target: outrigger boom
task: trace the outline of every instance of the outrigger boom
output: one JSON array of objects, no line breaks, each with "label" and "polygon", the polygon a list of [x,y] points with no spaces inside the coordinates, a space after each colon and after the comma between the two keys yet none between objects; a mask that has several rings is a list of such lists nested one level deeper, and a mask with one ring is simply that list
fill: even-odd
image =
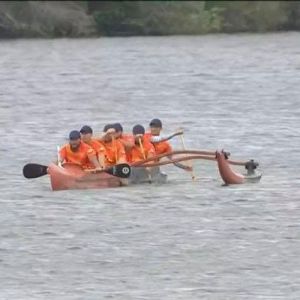
[{"label": "outrigger boom", "polygon": [[[221,152],[217,151],[213,152],[214,151],[183,150],[185,151],[176,151],[166,154],[160,155],[150,159],[133,164],[132,166],[137,167],[152,167],[165,165],[188,160],[202,159],[205,160],[217,161],[219,173],[221,177],[226,185],[235,184],[239,184],[247,182],[257,182],[261,179],[262,175],[261,173],[257,173],[256,170],[259,164],[253,160],[245,161],[239,161],[227,159],[231,154],[222,150]],[[244,166],[247,171],[247,174],[241,174],[234,171],[229,165]],[[163,159],[161,158],[169,157],[169,160],[167,161],[150,162],[158,158]],[[179,154],[186,154],[186,156],[179,158],[173,159],[171,157]]]}]

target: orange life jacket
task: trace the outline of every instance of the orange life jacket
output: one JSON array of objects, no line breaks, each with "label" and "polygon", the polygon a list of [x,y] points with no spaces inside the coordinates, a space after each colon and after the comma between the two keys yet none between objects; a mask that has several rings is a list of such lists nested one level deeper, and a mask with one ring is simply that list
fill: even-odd
[{"label": "orange life jacket", "polygon": [[61,149],[59,154],[60,154],[61,159],[65,161],[65,162],[69,162],[80,165],[82,168],[87,169],[85,168],[96,167],[91,164],[90,159],[96,156],[96,154],[92,147],[86,144],[81,141],[80,144],[79,148],[75,152],[71,150],[71,148],[69,144],[64,145]]}]

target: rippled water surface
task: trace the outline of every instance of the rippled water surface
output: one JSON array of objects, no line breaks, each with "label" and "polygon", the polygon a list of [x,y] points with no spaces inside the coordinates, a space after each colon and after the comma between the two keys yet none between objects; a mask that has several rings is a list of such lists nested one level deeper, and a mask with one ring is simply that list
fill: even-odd
[{"label": "rippled water surface", "polygon": [[[259,35],[221,35],[193,37],[117,38],[0,41],[0,128],[1,132],[0,231],[0,299],[189,299],[300,299],[300,244],[299,240],[300,202],[299,184],[300,112],[300,33],[283,33]],[[121,121],[127,132],[138,122],[146,126],[154,116],[163,119],[165,133],[170,133],[179,127],[184,127],[186,147],[196,149],[224,149],[231,152],[233,159],[256,159],[264,176],[260,183],[224,187],[214,162],[196,161],[195,166],[198,181],[192,182],[190,174],[173,167],[165,167],[164,171],[169,174],[169,183],[162,185],[147,185],[113,189],[52,192],[47,176],[29,181],[22,177],[22,166],[29,162],[47,164],[56,156],[56,145],[65,143],[69,131],[88,123],[99,133],[107,122]],[[174,148],[181,149],[180,139],[174,138],[172,142]]]}]

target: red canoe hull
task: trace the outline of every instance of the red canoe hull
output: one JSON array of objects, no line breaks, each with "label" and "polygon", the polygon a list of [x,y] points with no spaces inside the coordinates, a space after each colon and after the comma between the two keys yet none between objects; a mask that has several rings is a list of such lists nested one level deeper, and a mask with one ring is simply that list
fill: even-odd
[{"label": "red canoe hull", "polygon": [[104,188],[117,187],[121,186],[121,182],[119,178],[113,176],[106,173],[88,174],[85,172],[77,165],[68,163],[61,168],[54,164],[50,164],[48,168],[48,173],[50,176],[51,186],[54,191],[60,190],[77,189],[99,189]]}]

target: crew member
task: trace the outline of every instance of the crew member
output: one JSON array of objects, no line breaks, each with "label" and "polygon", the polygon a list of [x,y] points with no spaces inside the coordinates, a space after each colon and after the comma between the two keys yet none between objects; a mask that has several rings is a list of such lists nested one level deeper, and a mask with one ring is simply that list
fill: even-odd
[{"label": "crew member", "polygon": [[130,154],[131,156],[131,150],[134,145],[134,138],[132,134],[128,134],[123,132],[123,128],[121,124],[119,123],[115,123],[114,125],[113,123],[113,128],[114,128],[116,132],[115,136],[123,145],[125,150],[127,162],[131,160]]},{"label": "crew member", "polygon": [[105,163],[103,157],[104,157],[105,149],[104,145],[99,141],[93,138],[93,131],[91,127],[86,125],[80,129],[81,139],[82,141],[92,147],[93,149],[96,153],[97,158],[101,166],[104,167]]},{"label": "crew member", "polygon": [[80,165],[83,169],[94,168],[97,170],[101,170],[102,168],[98,160],[95,152],[93,148],[81,141],[81,136],[79,131],[74,130],[69,133],[69,143],[65,145],[60,149],[59,154],[59,159],[58,163],[63,163],[68,162]]},{"label": "crew member", "polygon": [[120,141],[116,136],[116,131],[113,125],[114,124],[107,124],[104,129],[105,131],[100,140],[105,149],[105,152],[101,153],[100,156],[100,160],[105,162],[104,163],[105,167],[110,166],[111,166],[122,163],[127,163],[126,155],[125,150],[123,145]]},{"label": "crew member", "polygon": [[134,145],[131,150],[131,163],[132,163],[144,160],[155,156],[155,150],[153,145],[145,138],[144,139],[145,130],[143,126],[138,124],[134,126],[132,131],[134,139]]}]

